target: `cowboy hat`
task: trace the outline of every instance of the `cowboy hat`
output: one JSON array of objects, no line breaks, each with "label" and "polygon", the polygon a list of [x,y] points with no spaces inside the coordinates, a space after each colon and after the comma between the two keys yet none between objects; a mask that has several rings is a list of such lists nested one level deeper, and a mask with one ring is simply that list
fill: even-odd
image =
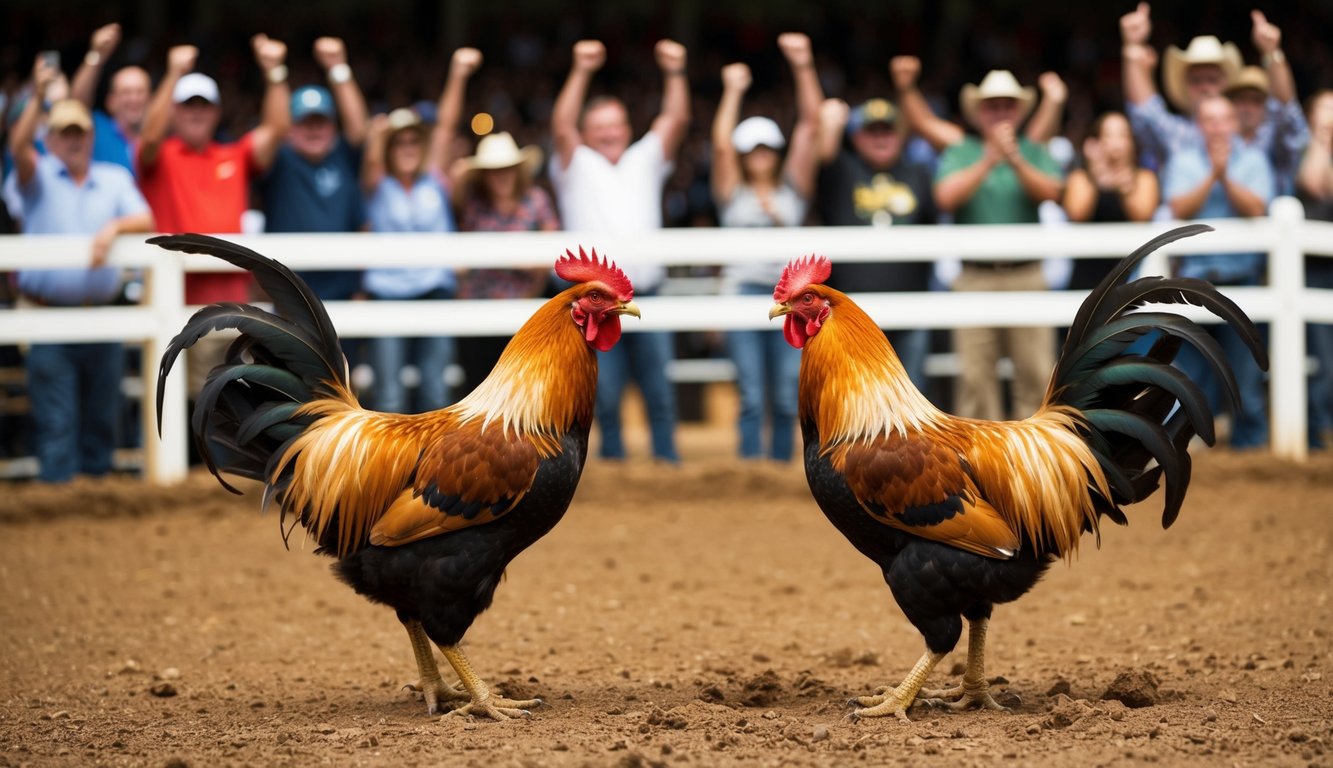
[{"label": "cowboy hat", "polygon": [[506,132],[497,132],[484,137],[478,142],[476,154],[460,160],[463,171],[457,191],[461,194],[467,191],[484,170],[495,170],[517,167],[529,181],[535,176],[541,165],[543,154],[542,150],[533,144],[520,149],[510,133]]},{"label": "cowboy hat", "polygon": [[1224,94],[1229,96],[1246,89],[1252,89],[1260,92],[1265,96],[1270,95],[1270,79],[1267,73],[1263,68],[1255,66],[1244,66],[1235,77],[1231,78],[1224,90]]},{"label": "cowboy hat", "polygon": [[1242,56],[1234,43],[1221,43],[1217,37],[1209,35],[1194,37],[1184,51],[1175,46],[1169,46],[1164,57],[1163,76],[1164,91],[1169,101],[1180,111],[1188,113],[1190,105],[1185,84],[1185,75],[1189,66],[1203,64],[1212,64],[1220,66],[1228,83],[1235,78],[1242,67]]},{"label": "cowboy hat", "polygon": [[1017,100],[1020,114],[1016,122],[1021,122],[1035,105],[1035,89],[1031,87],[1022,87],[1012,73],[1007,70],[991,70],[978,85],[968,84],[963,86],[960,95],[960,109],[966,120],[974,126],[978,125],[977,109],[980,101],[997,98],[1011,98]]}]

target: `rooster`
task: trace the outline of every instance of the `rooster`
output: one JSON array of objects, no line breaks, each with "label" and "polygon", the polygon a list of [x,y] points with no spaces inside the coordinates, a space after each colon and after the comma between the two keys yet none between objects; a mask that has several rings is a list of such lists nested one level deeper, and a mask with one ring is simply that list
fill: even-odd
[{"label": "rooster", "polygon": [[[1101,516],[1125,525],[1124,506],[1141,501],[1165,481],[1163,528],[1175,522],[1190,479],[1189,443],[1196,434],[1210,445],[1214,440],[1213,418],[1201,389],[1170,365],[1184,342],[1195,346],[1208,359],[1236,403],[1236,385],[1219,346],[1199,325],[1171,312],[1132,312],[1148,303],[1189,303],[1205,307],[1237,330],[1263,368],[1268,363],[1252,321],[1211,285],[1200,280],[1151,277],[1125,282],[1141,258],[1167,243],[1211,228],[1194,224],[1162,234],[1120,262],[1087,297],[1075,317],[1040,411],[1025,420],[1000,422],[956,418],[937,409],[914,387],[878,325],[847,296],[824,285],[832,269],[827,258],[810,256],[790,262],[776,287],[770,319],[784,315],[784,338],[803,351],[799,387],[799,411],[807,479],[816,502],[836,528],[879,567],[898,605],[925,639],[926,652],[899,685],[852,699],[850,718],[894,715],[906,721],[909,708],[918,701],[956,711],[971,707],[1003,710],[989,691],[983,660],[987,625],[994,605],[1013,601],[1030,590],[1054,560],[1072,558],[1085,531],[1098,537]],[[923,690],[923,682],[960,639],[963,618],[968,621],[968,658],[960,686],[944,690]]]},{"label": "rooster", "polygon": [[[178,355],[210,331],[233,328],[241,333],[197,396],[191,421],[194,439],[207,466],[223,486],[238,493],[219,473],[224,471],[264,483],[263,505],[278,501],[285,540],[298,522],[323,553],[336,557],[335,574],[367,599],[392,607],[409,635],[418,669],[418,682],[407,686],[423,694],[429,711],[500,719],[529,714],[542,700],[513,701],[494,696],[458,646],[475,617],[488,608],[507,564],[559,522],[573,496],[585,462],[598,371],[595,350],[609,351],[621,336],[620,315],[639,316],[630,281],[614,264],[583,252],[567,253],[555,262],[556,274],[575,284],[544,304],[512,338],[489,377],[463,400],[448,408],[414,416],[362,410],[349,386],[347,364],[326,310],[306,284],[280,263],[227,241],[192,234],[157,237],[149,241],[171,250],[213,255],[252,272],[273,301],[274,313],[243,304],[217,304],[202,308],[173,340],[161,360],[157,398],[160,430],[164,381]],[[435,663],[432,641],[457,675],[461,686],[445,685]]]}]

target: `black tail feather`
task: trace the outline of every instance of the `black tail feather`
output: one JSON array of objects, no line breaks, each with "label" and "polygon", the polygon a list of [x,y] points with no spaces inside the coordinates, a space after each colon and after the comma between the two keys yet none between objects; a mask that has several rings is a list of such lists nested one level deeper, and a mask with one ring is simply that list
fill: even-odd
[{"label": "black tail feather", "polygon": [[[1213,415],[1199,386],[1172,365],[1184,343],[1199,351],[1221,382],[1235,410],[1241,398],[1232,372],[1220,345],[1201,326],[1175,313],[1138,311],[1147,304],[1189,304],[1205,308],[1239,333],[1262,368],[1269,364],[1256,327],[1234,303],[1206,281],[1179,278],[1147,277],[1125,282],[1142,258],[1165,244],[1212,229],[1205,225],[1188,225],[1159,235],[1120,262],[1089,295],[1074,318],[1053,377],[1050,402],[1074,407],[1083,414],[1085,436],[1111,487],[1111,509],[1101,511],[1119,523],[1125,519],[1119,506],[1143,500],[1164,482],[1166,490],[1162,522],[1168,528],[1178,516],[1193,469],[1188,447],[1195,434],[1211,445],[1215,438]],[[1132,346],[1153,334],[1158,336],[1146,352],[1130,353]]]}]

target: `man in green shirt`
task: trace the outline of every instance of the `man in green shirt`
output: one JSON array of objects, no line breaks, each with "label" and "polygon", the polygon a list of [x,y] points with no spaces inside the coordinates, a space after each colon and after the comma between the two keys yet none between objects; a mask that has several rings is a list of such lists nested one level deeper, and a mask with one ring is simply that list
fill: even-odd
[{"label": "man in green shirt", "polygon": [[[969,135],[943,152],[937,170],[933,195],[940,210],[952,213],[957,224],[1038,223],[1038,206],[1042,201],[1060,199],[1063,184],[1060,169],[1045,148],[1019,135],[1017,128],[1035,103],[1034,89],[1021,87],[1010,71],[994,70],[978,84],[963,87],[959,101],[964,118],[980,135]],[[1006,419],[995,369],[1000,356],[1008,356],[1014,365],[1011,418],[1025,418],[1040,406],[1055,358],[1055,333],[1053,328],[963,328],[954,331],[954,345],[960,364],[956,409],[963,416],[988,419]],[[1040,260],[1024,261],[964,261],[952,290],[1046,290]]]}]

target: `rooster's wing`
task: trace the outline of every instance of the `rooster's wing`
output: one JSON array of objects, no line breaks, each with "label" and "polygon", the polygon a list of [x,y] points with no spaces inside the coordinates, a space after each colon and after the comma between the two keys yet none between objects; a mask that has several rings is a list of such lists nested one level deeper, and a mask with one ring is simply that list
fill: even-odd
[{"label": "rooster's wing", "polygon": [[1019,548],[1019,538],[1013,529],[984,497],[961,451],[949,443],[896,434],[858,441],[834,449],[830,457],[834,469],[840,471],[862,508],[877,521],[911,534],[991,558],[1011,558]]}]

